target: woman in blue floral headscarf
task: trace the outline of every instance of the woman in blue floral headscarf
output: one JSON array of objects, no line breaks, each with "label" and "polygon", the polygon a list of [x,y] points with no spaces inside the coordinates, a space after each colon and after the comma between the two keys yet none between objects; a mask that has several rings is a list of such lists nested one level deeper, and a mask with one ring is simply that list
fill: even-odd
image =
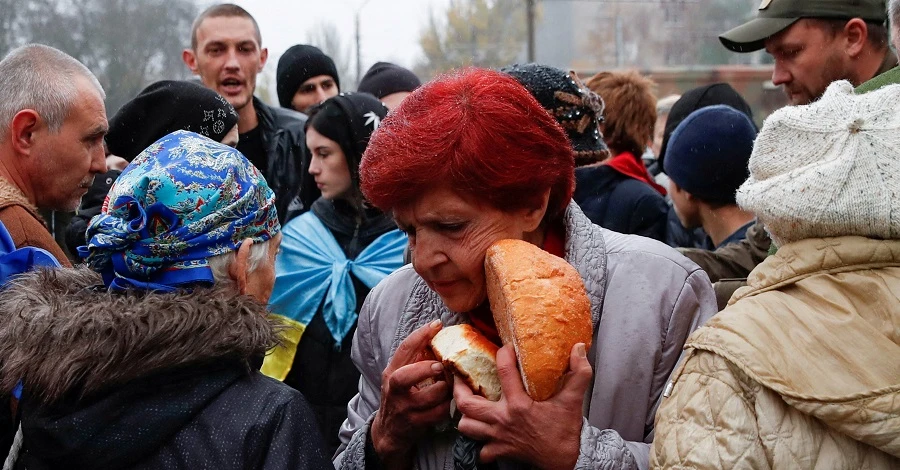
[{"label": "woman in blue floral headscarf", "polygon": [[328,468],[310,407],[300,393],[257,372],[264,353],[276,343],[277,327],[267,318],[265,306],[274,282],[274,259],[281,237],[272,191],[258,171],[237,150],[194,133],[179,130],[150,145],[124,171],[111,189],[101,214],[92,219],[87,231],[87,245],[79,249],[91,268],[63,269],[23,275],[0,295],[0,385],[10,390],[20,378],[24,388],[20,405],[22,423],[12,455],[18,456],[17,468],[189,468],[246,469]]}]

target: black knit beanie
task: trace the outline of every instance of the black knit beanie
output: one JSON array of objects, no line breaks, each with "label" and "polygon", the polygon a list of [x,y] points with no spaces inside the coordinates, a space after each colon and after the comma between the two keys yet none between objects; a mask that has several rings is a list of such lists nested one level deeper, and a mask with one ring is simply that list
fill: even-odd
[{"label": "black knit beanie", "polygon": [[147,147],[162,137],[176,130],[186,130],[201,134],[219,143],[238,122],[238,115],[232,106],[216,92],[196,83],[184,81],[160,81],[148,86],[136,97],[124,105],[109,121],[109,131],[105,138],[110,153],[131,161]]},{"label": "black knit beanie", "polygon": [[751,107],[736,90],[726,83],[716,83],[710,85],[706,85],[692,89],[684,93],[681,97],[672,107],[668,115],[664,130],[663,139],[657,160],[660,167],[664,169],[664,160],[671,135],[682,121],[695,111],[705,107],[716,105],[727,105],[743,113],[753,121],[753,116]]},{"label": "black knit beanie", "polygon": [[514,65],[502,68],[501,72],[509,74],[525,87],[550,114],[556,119],[566,132],[575,151],[576,167],[598,162],[608,158],[609,150],[599,129],[599,125],[603,120],[604,105],[601,98],[581,83],[575,75],[554,67],[536,64]]},{"label": "black knit beanie", "polygon": [[321,75],[326,75],[333,78],[340,91],[340,81],[334,61],[317,47],[309,45],[293,45],[280,58],[277,66],[276,77],[276,85],[279,102],[281,107],[290,109],[292,99],[301,85],[310,78]]},{"label": "black knit beanie", "polygon": [[421,85],[421,82],[415,74],[409,70],[394,64],[386,62],[377,62],[368,70],[361,80],[358,87],[359,92],[369,93],[380,99],[391,94],[399,92],[412,92]]},{"label": "black knit beanie", "polygon": [[316,106],[311,110],[306,125],[307,130],[310,126],[324,136],[338,143],[344,153],[354,185],[359,185],[359,164],[372,134],[387,114],[388,110],[383,103],[372,95],[367,93],[341,93]]}]

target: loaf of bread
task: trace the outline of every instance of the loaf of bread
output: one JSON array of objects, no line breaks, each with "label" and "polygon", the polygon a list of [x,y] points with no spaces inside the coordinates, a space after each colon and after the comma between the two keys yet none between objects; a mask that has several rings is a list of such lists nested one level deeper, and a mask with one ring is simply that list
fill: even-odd
[{"label": "loaf of bread", "polygon": [[486,285],[488,297],[496,326],[503,343],[514,347],[526,392],[535,400],[544,401],[555,393],[568,367],[571,351],[575,344],[584,343],[586,348],[590,347],[592,336],[591,306],[581,277],[575,268],[562,259],[530,243],[519,240],[500,240],[487,249],[485,261]]},{"label": "loaf of bread", "polygon": [[497,372],[496,357],[498,347],[470,325],[463,324],[443,328],[431,341],[431,348],[437,359],[443,363],[446,369],[462,380],[476,393],[492,401],[499,401],[501,394],[501,388]]}]

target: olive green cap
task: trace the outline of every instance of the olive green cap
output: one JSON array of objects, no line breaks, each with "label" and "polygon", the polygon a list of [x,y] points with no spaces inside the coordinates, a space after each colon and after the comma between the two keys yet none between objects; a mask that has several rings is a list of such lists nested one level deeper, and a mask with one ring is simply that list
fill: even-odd
[{"label": "olive green cap", "polygon": [[758,10],[757,17],[719,36],[721,43],[727,48],[736,52],[753,52],[763,48],[765,40],[785,29],[801,18],[844,19],[861,18],[867,22],[883,24],[887,21],[886,0],[761,0]]}]

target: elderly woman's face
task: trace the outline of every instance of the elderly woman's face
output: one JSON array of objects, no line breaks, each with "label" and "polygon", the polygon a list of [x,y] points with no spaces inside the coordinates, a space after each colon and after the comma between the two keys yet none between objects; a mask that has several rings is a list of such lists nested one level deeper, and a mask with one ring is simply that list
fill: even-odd
[{"label": "elderly woman's face", "polygon": [[456,312],[467,312],[481,304],[486,298],[485,276],[483,267],[486,250],[495,242],[502,239],[526,239],[538,230],[545,210],[522,209],[506,212],[461,195],[446,187],[442,186],[431,190],[409,204],[394,209],[394,215],[399,227],[409,235],[409,243],[414,268],[432,290],[438,293],[447,307]]}]

